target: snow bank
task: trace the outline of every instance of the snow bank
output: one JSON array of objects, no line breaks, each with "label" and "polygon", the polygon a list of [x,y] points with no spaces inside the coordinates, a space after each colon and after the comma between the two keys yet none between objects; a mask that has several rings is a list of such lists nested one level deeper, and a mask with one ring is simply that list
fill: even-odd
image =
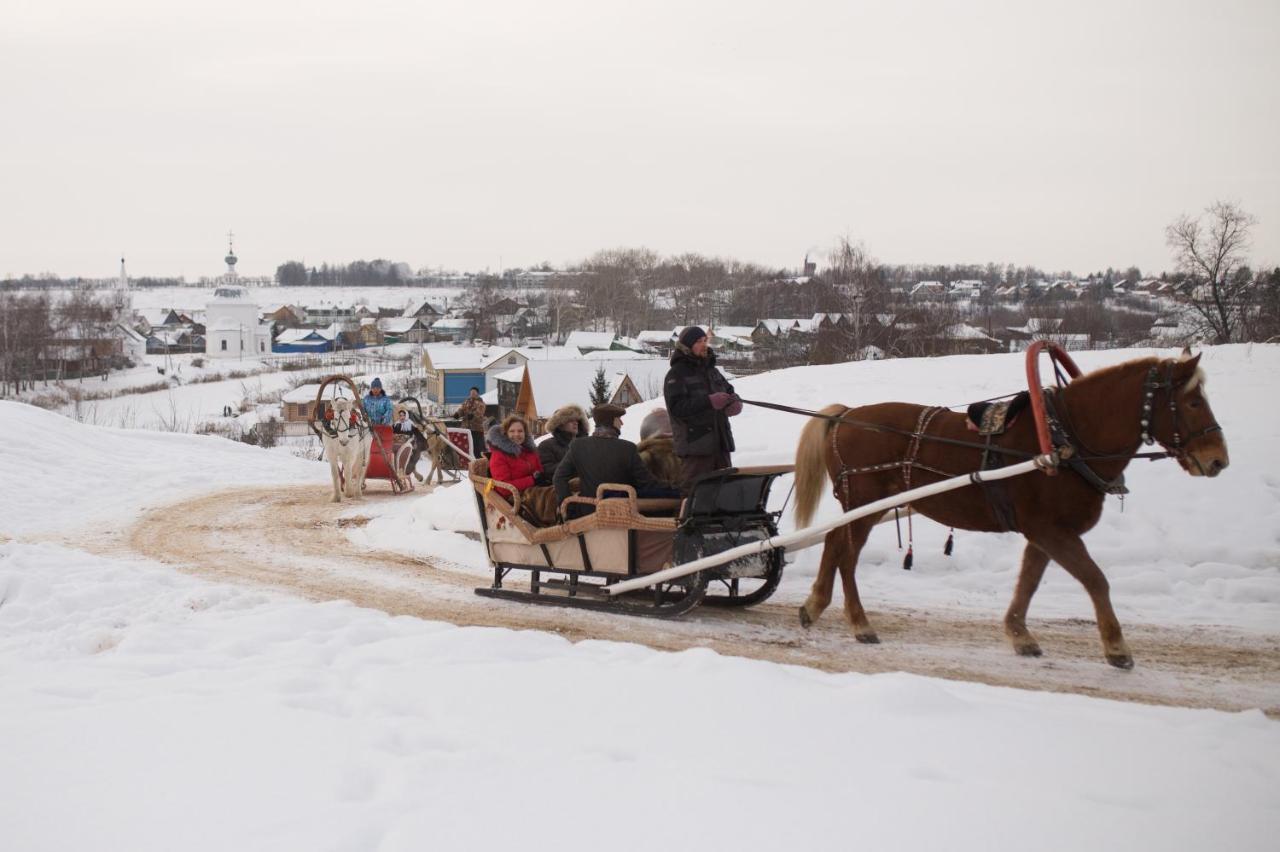
[{"label": "snow bank", "polygon": [[0,532],[14,536],[106,523],[124,524],[144,510],[195,495],[238,486],[329,481],[328,466],[212,436],[163,433],[91,426],[24,404],[0,401],[0,480],[7,486],[0,490]]},{"label": "snow bank", "polygon": [[1257,712],[1236,714],[1158,708],[893,675],[833,675],[691,651],[672,655],[610,642],[570,643],[554,635],[459,627],[204,583],[155,566],[103,559],[49,546],[0,544],[0,743],[0,817],[7,849],[159,850],[688,849],[828,848],[851,844],[874,849],[1117,849],[1142,848],[1269,850],[1280,827],[1280,728]]}]

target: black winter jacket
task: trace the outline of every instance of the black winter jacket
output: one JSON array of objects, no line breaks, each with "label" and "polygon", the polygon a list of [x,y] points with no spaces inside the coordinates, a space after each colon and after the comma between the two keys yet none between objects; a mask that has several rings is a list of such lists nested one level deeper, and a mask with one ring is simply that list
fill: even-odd
[{"label": "black winter jacket", "polygon": [[678,343],[670,361],[671,365],[664,382],[664,397],[672,428],[676,454],[682,457],[734,452],[735,446],[727,415],[711,406],[709,395],[718,392],[734,393],[733,387],[716,367],[716,356],[709,348],[704,358],[695,357],[686,346]]},{"label": "black winter jacket", "polygon": [[537,444],[537,451],[545,472],[550,476],[554,476],[555,471],[569,451],[570,442],[578,437],[561,430],[556,430],[549,437]]},{"label": "black winter jacket", "polygon": [[641,461],[635,444],[622,438],[592,436],[573,440],[569,445],[568,451],[556,469],[554,480],[558,504],[570,495],[570,480],[578,476],[581,481],[580,494],[584,497],[596,498],[599,484],[608,483],[627,484],[637,488],[660,487]]}]

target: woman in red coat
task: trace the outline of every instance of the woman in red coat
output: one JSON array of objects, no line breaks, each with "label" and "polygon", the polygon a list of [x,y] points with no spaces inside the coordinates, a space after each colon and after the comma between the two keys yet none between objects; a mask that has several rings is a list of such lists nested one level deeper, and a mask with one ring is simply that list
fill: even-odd
[{"label": "woman in red coat", "polygon": [[517,415],[510,415],[498,426],[491,427],[485,438],[491,453],[489,468],[491,478],[511,485],[521,492],[521,501],[528,517],[539,525],[555,523],[556,515],[555,492],[543,470],[542,463],[524,420]]},{"label": "woman in red coat", "polygon": [[536,485],[548,484],[534,443],[529,435],[525,421],[517,415],[509,415],[499,426],[491,427],[486,437],[492,455],[490,461],[490,476],[494,479],[511,484],[522,492]]}]

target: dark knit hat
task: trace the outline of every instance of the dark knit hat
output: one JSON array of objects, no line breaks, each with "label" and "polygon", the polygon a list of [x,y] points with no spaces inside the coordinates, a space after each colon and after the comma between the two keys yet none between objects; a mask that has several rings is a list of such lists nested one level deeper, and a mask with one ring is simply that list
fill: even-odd
[{"label": "dark knit hat", "polygon": [[681,332],[678,339],[679,343],[687,348],[691,348],[699,340],[707,336],[706,332],[700,327],[696,326],[689,326]]},{"label": "dark knit hat", "polygon": [[383,385],[379,377],[375,377],[370,384],[370,389],[382,389]]},{"label": "dark knit hat", "polygon": [[606,403],[595,406],[592,410],[592,418],[596,426],[612,426],[616,419],[624,416],[626,409],[622,406]]}]

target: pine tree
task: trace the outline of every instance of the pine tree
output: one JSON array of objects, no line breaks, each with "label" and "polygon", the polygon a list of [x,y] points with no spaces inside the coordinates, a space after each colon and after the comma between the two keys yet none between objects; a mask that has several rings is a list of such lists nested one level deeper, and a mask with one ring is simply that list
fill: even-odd
[{"label": "pine tree", "polygon": [[605,372],[604,366],[600,365],[597,369],[590,390],[590,398],[592,406],[600,405],[608,402],[609,396],[609,390]]}]

